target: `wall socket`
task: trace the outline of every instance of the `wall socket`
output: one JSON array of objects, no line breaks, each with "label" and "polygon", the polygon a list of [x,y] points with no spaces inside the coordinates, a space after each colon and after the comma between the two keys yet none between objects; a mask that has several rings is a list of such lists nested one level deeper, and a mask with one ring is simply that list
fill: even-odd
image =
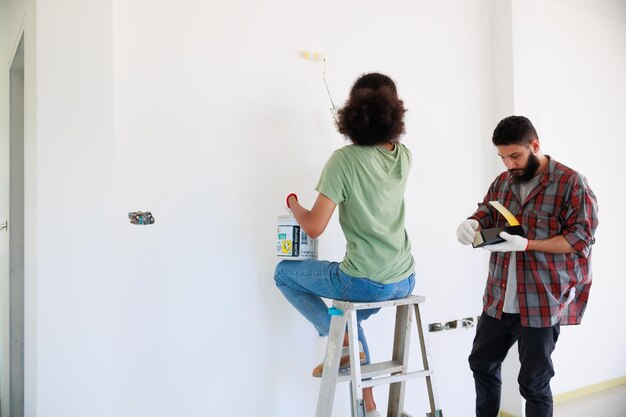
[{"label": "wall socket", "polygon": [[445,322],[429,323],[428,328],[429,332],[437,332],[445,330],[451,330],[455,329],[460,328],[468,329],[473,327],[477,324],[480,317],[466,317],[461,319]]}]

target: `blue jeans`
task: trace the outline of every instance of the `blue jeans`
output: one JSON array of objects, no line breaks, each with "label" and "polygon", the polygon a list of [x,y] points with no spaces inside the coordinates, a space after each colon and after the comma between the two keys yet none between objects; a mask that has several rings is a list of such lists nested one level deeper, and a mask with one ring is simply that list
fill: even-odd
[{"label": "blue jeans", "polygon": [[[415,285],[414,273],[398,283],[384,284],[364,278],[351,277],[340,270],[338,262],[311,260],[298,261],[284,260],[277,265],[274,278],[277,286],[287,299],[316,329],[320,336],[327,336],[329,332],[331,317],[328,312],[328,307],[322,298],[335,299],[344,301],[363,302],[373,302],[404,298],[411,294]],[[357,311],[358,333],[358,339],[362,343],[366,357],[366,363],[370,363],[369,349],[360,323],[381,309],[377,308]]]}]

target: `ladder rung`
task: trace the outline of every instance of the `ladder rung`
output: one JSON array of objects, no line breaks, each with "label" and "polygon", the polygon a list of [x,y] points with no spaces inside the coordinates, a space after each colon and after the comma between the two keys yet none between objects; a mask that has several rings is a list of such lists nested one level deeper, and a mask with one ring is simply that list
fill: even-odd
[{"label": "ladder rung", "polygon": [[362,381],[362,388],[372,387],[377,385],[388,384],[404,381],[416,378],[432,376],[432,372],[428,370],[423,370],[421,371],[416,371],[403,374],[399,374],[381,378],[373,379]]},{"label": "ladder rung", "polygon": [[[382,362],[366,365],[361,365],[361,372],[362,378],[372,378],[377,376],[386,375],[402,371],[402,362],[398,360]],[[351,376],[350,368],[341,368],[338,373],[337,382],[349,381]]]},{"label": "ladder rung", "polygon": [[[401,372],[403,368],[401,361],[397,360],[382,362],[361,366],[361,379],[366,381],[362,381],[362,387],[369,387],[384,384],[389,384],[432,375],[433,372],[429,370],[415,371],[402,374],[390,375],[394,373]],[[350,381],[351,377],[351,373],[350,368],[342,368],[339,372],[336,382],[341,382]],[[382,375],[389,375],[386,377],[374,379],[367,379],[381,376]]]},{"label": "ladder rung", "polygon": [[[383,375],[388,375],[393,373],[402,371],[402,362],[398,360],[394,360],[390,361],[382,362],[366,365],[361,366],[361,379],[371,378]],[[350,368],[342,369],[338,378],[338,382],[349,381],[351,377]]]}]

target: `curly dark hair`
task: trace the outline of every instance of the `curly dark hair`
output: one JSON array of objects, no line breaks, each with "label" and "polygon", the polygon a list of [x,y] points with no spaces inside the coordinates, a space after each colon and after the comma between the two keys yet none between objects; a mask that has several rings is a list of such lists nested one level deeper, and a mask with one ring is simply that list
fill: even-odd
[{"label": "curly dark hair", "polygon": [[392,79],[385,75],[378,73],[369,73],[360,77],[353,86],[348,101],[338,112],[338,120],[337,124],[339,132],[349,138],[354,144],[368,146],[397,142],[400,135],[404,133],[405,129],[403,118],[406,111],[403,101],[397,96],[396,86]]},{"label": "curly dark hair", "polygon": [[380,88],[385,87],[389,88],[393,93],[397,95],[397,91],[395,83],[391,78],[383,74],[379,73],[367,73],[358,78],[355,82],[351,90],[351,97],[354,93],[354,92],[360,89],[373,89],[375,90]]},{"label": "curly dark hair", "polygon": [[500,121],[493,132],[492,143],[497,146],[504,145],[510,145],[514,144],[519,145],[527,145],[535,139],[538,139],[537,132],[529,119],[523,116],[509,116]]}]

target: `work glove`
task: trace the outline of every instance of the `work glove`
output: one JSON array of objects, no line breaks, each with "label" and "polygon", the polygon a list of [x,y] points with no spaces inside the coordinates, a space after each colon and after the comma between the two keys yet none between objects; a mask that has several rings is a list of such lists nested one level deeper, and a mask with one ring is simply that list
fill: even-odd
[{"label": "work glove", "polygon": [[502,232],[498,235],[506,241],[489,245],[482,246],[484,247],[482,248],[492,252],[503,252],[524,251],[528,248],[528,239],[521,236],[516,235],[512,235],[506,232]]},{"label": "work glove", "polygon": [[464,245],[468,245],[472,243],[474,239],[475,234],[479,227],[478,221],[474,219],[467,219],[460,224],[457,230],[457,238],[460,243]]}]

